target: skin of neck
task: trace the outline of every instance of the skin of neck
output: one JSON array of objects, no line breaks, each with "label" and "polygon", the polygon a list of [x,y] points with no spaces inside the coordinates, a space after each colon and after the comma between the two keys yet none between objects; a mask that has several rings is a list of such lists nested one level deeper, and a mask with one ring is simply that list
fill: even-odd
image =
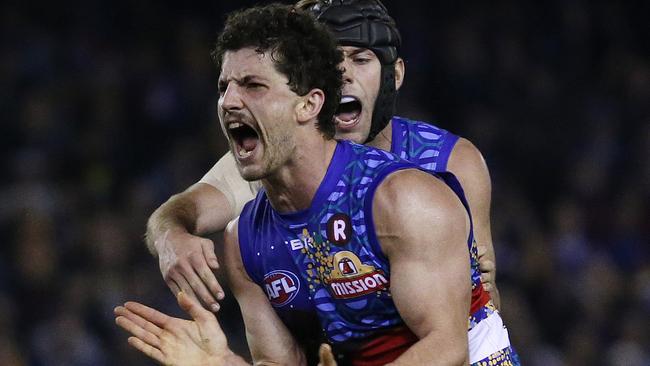
[{"label": "skin of neck", "polygon": [[392,135],[392,119],[381,132],[379,132],[372,141],[366,144],[366,145],[387,151],[391,151]]},{"label": "skin of neck", "polygon": [[310,206],[314,196],[324,178],[334,153],[337,144],[336,140],[326,138],[319,132],[311,131],[311,133],[299,134],[296,140],[298,142],[290,158],[275,171],[261,181],[267,193],[267,196],[273,208],[280,213],[288,213],[306,209]]},{"label": "skin of neck", "polygon": [[[333,156],[336,146],[336,140],[326,138],[319,133],[312,132],[298,137],[299,144],[289,160],[269,176],[262,180],[262,184],[265,188],[267,195],[272,206],[276,211],[283,213],[294,212],[308,208],[326,173]],[[390,121],[384,129],[367,145],[387,151],[391,150],[392,132],[392,121]]]}]

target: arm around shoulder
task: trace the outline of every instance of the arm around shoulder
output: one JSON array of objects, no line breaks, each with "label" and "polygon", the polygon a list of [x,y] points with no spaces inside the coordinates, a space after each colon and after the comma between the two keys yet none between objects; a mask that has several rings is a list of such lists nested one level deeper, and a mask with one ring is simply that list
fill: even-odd
[{"label": "arm around shoulder", "polygon": [[210,183],[196,183],[183,192],[173,196],[156,210],[149,219],[147,225],[146,243],[151,253],[158,258],[161,273],[165,281],[175,295],[182,290],[189,295],[199,298],[205,307],[217,312],[219,306],[217,301],[223,298],[224,294],[213,272],[220,266],[211,240],[199,236],[224,229],[229,221],[239,213],[234,206],[233,194],[230,190],[233,186],[226,177],[238,174],[234,165],[228,163],[233,157],[226,153],[204,178],[210,177]]},{"label": "arm around shoulder", "polygon": [[208,184],[202,183],[196,183],[184,191],[171,197],[157,209],[150,217],[147,223],[146,243],[149,249],[154,255],[158,253],[157,243],[168,231],[183,232],[195,235],[203,235],[222,230],[233,217],[233,210],[225,194],[218,189]]},{"label": "arm around shoulder", "polygon": [[201,180],[184,191],[173,196],[158,208],[148,220],[146,240],[149,248],[153,255],[157,253],[155,241],[160,239],[168,230],[185,232],[195,235],[204,235],[224,230],[227,224],[238,215],[245,203],[254,197],[254,193],[249,183],[240,176],[231,153],[225,153],[217,162],[202,178]]}]

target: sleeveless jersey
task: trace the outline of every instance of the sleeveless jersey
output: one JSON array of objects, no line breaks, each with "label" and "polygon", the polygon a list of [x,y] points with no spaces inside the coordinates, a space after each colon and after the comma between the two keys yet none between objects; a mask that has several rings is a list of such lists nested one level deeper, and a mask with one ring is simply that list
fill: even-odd
[{"label": "sleeveless jersey", "polygon": [[[348,142],[339,142],[327,172],[316,193],[310,207],[303,211],[287,214],[280,214],[272,208],[263,188],[254,201],[247,203],[240,217],[239,230],[240,249],[244,265],[251,279],[263,287],[271,303],[282,320],[295,335],[310,327],[304,320],[315,314],[318,319],[319,329],[312,329],[311,333],[322,332],[340,354],[346,354],[381,334],[393,332],[404,325],[390,294],[390,267],[375,236],[371,205],[375,190],[384,177],[397,170],[416,167],[390,153]],[[408,331],[400,331],[398,336],[405,341],[392,347],[381,347],[383,353],[403,352],[402,347],[407,347],[418,339]]]},{"label": "sleeveless jersey", "polygon": [[[262,190],[244,209],[240,219],[239,239],[244,265],[251,278],[264,288],[277,313],[298,340],[313,340],[312,349],[323,339],[318,336],[324,335],[334,346],[336,353],[350,355],[348,360],[338,359],[340,365],[352,362],[356,365],[383,364],[397,357],[418,339],[404,325],[390,297],[390,268],[377,243],[371,217],[371,203],[374,190],[385,176],[396,170],[415,167],[384,151],[345,142],[339,143],[327,173],[308,210],[285,215],[274,212]],[[392,152],[426,170],[436,172],[455,192],[469,211],[462,189],[454,176],[446,172],[447,163],[458,136],[428,124],[395,117],[392,121]],[[481,285],[476,246],[471,234],[468,240],[472,273],[472,306],[468,323],[471,350],[473,328],[494,313],[495,309]],[[509,341],[505,349],[480,350],[478,360],[498,360],[497,356],[505,360],[509,349]],[[321,329],[305,326],[315,322],[321,325]],[[503,340],[493,341],[491,346],[504,344]],[[483,349],[485,344],[477,344],[474,349]],[[337,239],[345,241],[343,246],[336,244]]]}]

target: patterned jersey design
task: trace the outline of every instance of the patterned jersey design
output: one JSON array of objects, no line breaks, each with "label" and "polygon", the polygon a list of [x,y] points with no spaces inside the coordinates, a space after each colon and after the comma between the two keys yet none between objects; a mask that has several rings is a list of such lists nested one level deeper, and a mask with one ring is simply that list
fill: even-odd
[{"label": "patterned jersey design", "polygon": [[[339,142],[325,177],[314,198],[311,207],[304,211],[282,215],[271,208],[264,190],[245,206],[240,218],[239,235],[242,258],[249,275],[265,289],[278,314],[291,329],[292,313],[316,311],[320,321],[321,329],[333,344],[365,339],[377,332],[403,325],[390,293],[390,267],[377,242],[371,219],[371,204],[375,189],[385,176],[397,170],[417,167],[388,152],[347,142]],[[284,286],[282,280],[290,284],[291,273],[301,278],[302,286]],[[264,282],[269,273],[287,273],[281,278],[275,275],[275,283]],[[286,290],[295,291],[288,295]]]},{"label": "patterned jersey design", "polygon": [[392,122],[392,140],[391,151],[404,159],[412,162],[427,170],[439,172],[443,172],[447,171],[447,164],[452,150],[459,138],[459,136],[453,134],[448,131],[424,122],[414,121],[399,117],[393,117]]},{"label": "patterned jersey design", "polygon": [[[387,174],[400,169],[419,167],[434,172],[452,188],[470,212],[462,189],[456,178],[446,171],[450,154],[458,139],[456,135],[425,123],[394,117],[392,123],[392,153],[340,141],[326,174],[309,208],[299,212],[280,214],[273,210],[263,189],[242,211],[239,226],[240,248],[245,267],[250,277],[265,290],[278,315],[294,334],[302,333],[317,319],[320,329],[310,329],[304,338],[323,335],[335,346],[345,348],[378,335],[385,330],[404,326],[392,300],[390,290],[390,267],[377,242],[371,217],[371,200],[377,186]],[[472,310],[468,319],[468,329],[471,330],[495,311],[487,293],[481,287],[476,246],[471,229],[468,239],[472,272]],[[299,278],[300,286],[294,285],[293,276]],[[407,159],[413,163],[402,161],[399,157]]]}]

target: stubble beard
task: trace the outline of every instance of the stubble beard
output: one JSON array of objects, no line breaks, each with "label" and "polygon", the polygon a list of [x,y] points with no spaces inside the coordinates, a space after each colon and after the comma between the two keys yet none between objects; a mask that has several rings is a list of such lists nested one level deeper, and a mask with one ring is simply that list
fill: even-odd
[{"label": "stubble beard", "polygon": [[259,168],[247,169],[237,164],[240,174],[244,180],[251,182],[252,181],[258,181],[270,177],[289,160],[295,148],[295,144],[291,136],[287,134],[282,134],[281,136],[269,137],[264,144],[264,153]]}]

